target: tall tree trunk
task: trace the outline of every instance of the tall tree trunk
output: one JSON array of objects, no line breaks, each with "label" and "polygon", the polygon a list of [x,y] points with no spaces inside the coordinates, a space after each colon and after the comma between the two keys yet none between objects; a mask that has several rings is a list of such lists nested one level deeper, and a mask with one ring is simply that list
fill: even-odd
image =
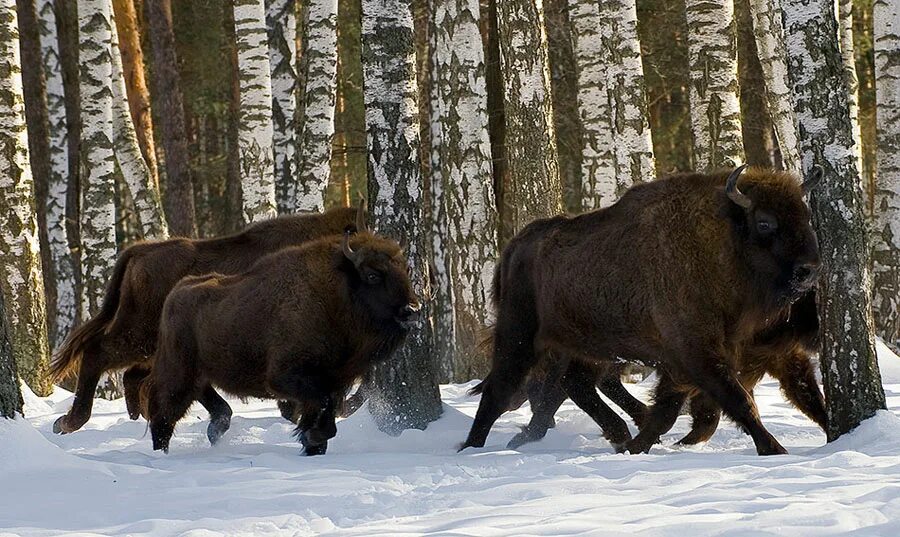
[{"label": "tall tree trunk", "polygon": [[[9,337],[5,312],[5,305],[2,291],[0,294],[0,418],[12,419],[23,413],[23,401],[20,389],[16,363]],[[5,8],[0,2],[0,11]],[[6,39],[6,36],[0,35],[0,39]]]},{"label": "tall tree trunk", "polygon": [[146,239],[163,239],[168,237],[168,228],[163,211],[157,184],[141,152],[135,127],[130,113],[126,85],[118,41],[117,29],[115,24],[112,28],[112,47],[110,51],[112,66],[112,78],[113,134],[114,148],[118,164],[129,190],[141,227],[142,236]]},{"label": "tall tree trunk", "polygon": [[266,0],[266,20],[272,87],[273,148],[276,185],[276,198],[278,213],[283,214],[294,212],[294,193],[296,189],[295,167],[297,88],[297,75],[295,68],[297,54],[297,24],[295,0]]},{"label": "tall tree trunk", "polygon": [[54,282],[55,299],[51,301],[55,317],[49,337],[52,348],[60,346],[74,324],[76,315],[76,293],[73,261],[68,241],[66,211],[69,180],[68,137],[69,133],[66,115],[62,68],[59,55],[60,43],[57,34],[57,21],[53,0],[39,0],[38,9],[43,70],[45,74],[50,148],[50,171],[46,204],[46,217],[51,270]]},{"label": "tall tree trunk", "polygon": [[234,12],[236,43],[238,58],[241,99],[239,113],[239,144],[244,222],[250,223],[274,217],[276,212],[273,141],[274,131],[272,124],[272,84],[270,72],[265,19],[265,9],[263,0],[234,0]]},{"label": "tall tree trunk", "polygon": [[879,335],[896,348],[900,346],[900,6],[893,0],[877,0],[874,4],[874,36],[876,82],[877,168],[874,214],[875,218],[874,281],[874,310],[876,326]]},{"label": "tall tree trunk", "polygon": [[851,124],[853,131],[853,139],[855,146],[854,152],[860,179],[862,181],[862,149],[861,144],[862,138],[859,120],[859,86],[854,51],[853,28],[853,0],[837,0],[837,10],[836,14],[838,21],[839,43],[847,86],[848,104]]},{"label": "tall tree trunk", "polygon": [[135,7],[135,0],[113,0],[114,16],[119,39],[119,45],[129,107],[139,146],[145,162],[148,168],[154,185],[159,188],[159,175],[153,129],[150,95],[144,72],[144,58],[137,14]]},{"label": "tall tree trunk", "polygon": [[787,63],[781,14],[781,0],[750,0],[751,19],[759,58],[766,84],[766,97],[782,160],[785,169],[794,172],[800,172],[800,159],[797,139],[796,122],[788,80]]},{"label": "tall tree trunk", "polygon": [[432,192],[437,193],[431,204],[446,214],[443,218],[435,217],[436,223],[444,222],[442,255],[448,255],[456,322],[455,353],[452,370],[454,382],[484,377],[488,371],[488,360],[478,350],[479,338],[493,319],[489,296],[497,251],[497,216],[493,187],[488,121],[484,55],[478,23],[479,7],[478,0],[441,0],[434,3],[434,87],[432,139],[434,150],[432,174]]},{"label": "tall tree trunk", "polygon": [[145,2],[146,13],[150,34],[153,53],[152,73],[154,106],[161,121],[160,137],[164,154],[165,180],[163,201],[170,232],[175,236],[193,237],[196,233],[193,182],[189,164],[188,143],[185,122],[185,113],[178,71],[171,11],[171,0],[152,0]]},{"label": "tall tree trunk", "polygon": [[869,253],[866,237],[863,196],[856,160],[853,127],[849,116],[848,91],[841,58],[833,0],[783,0],[785,32],[802,159],[807,172],[815,163],[824,169],[823,186],[813,193],[811,203],[822,259],[818,299],[822,331],[820,356],[828,414],[827,436],[830,442],[886,406],[875,350],[870,288]]},{"label": "tall tree trunk", "polygon": [[504,193],[513,209],[513,231],[517,231],[535,219],[559,214],[562,207],[561,190],[554,129],[546,31],[544,27],[543,4],[540,0],[502,0],[497,3],[499,41],[504,94],[506,162],[510,173],[509,192]]},{"label": "tall tree trunk", "polygon": [[757,51],[749,7],[750,0],[734,0],[737,35],[737,47],[741,117],[743,146],[747,164],[771,168],[776,166],[781,167],[776,155],[773,137],[773,128],[766,98],[765,81]]},{"label": "tall tree trunk", "polygon": [[733,0],[710,2],[706,0],[685,0],[691,85],[690,86],[691,120],[694,139],[694,168],[700,170],[707,170],[737,165],[744,160],[738,91],[736,45]]},{"label": "tall tree trunk", "polygon": [[398,434],[408,428],[423,429],[442,413],[436,368],[432,354],[433,341],[427,302],[423,298],[428,295],[428,269],[425,248],[424,191],[418,165],[418,119],[413,20],[410,0],[362,0],[362,56],[369,152],[369,193],[371,217],[378,232],[405,243],[413,288],[424,304],[420,319],[411,330],[404,344],[389,361],[378,365],[373,373],[374,385],[370,400],[370,409],[379,428],[390,434]]},{"label": "tall tree trunk", "polygon": [[302,94],[299,108],[300,124],[298,129],[297,152],[298,161],[297,168],[298,182],[296,186],[296,209],[323,211],[325,190],[329,180],[334,130],[337,66],[337,0],[307,0],[304,7],[305,22],[303,26],[306,31],[301,59]]},{"label": "tall tree trunk", "polygon": [[49,355],[43,281],[34,194],[33,178],[29,162],[22,82],[16,5],[14,0],[1,0],[0,5],[0,291],[6,297],[5,314],[9,322],[10,339],[17,367],[22,378],[38,395],[49,395],[52,389],[45,376]]}]

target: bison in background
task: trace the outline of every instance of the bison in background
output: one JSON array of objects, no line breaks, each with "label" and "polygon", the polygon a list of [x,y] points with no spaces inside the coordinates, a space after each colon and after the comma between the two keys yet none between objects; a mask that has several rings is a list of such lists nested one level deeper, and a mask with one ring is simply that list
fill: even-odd
[{"label": "bison in background", "polygon": [[633,439],[608,414],[620,419],[606,406],[599,420],[606,436],[616,445],[631,452],[645,452],[672,426],[685,399],[698,392],[708,397],[753,438],[759,455],[787,452],[761,423],[754,401],[739,377],[740,357],[755,336],[774,326],[795,302],[815,285],[819,262],[818,248],[803,195],[822,177],[820,172],[801,186],[791,174],[753,169],[742,166],[731,173],[678,175],[633,187],[614,206],[568,219],[560,216],[528,225],[519,236],[544,235],[538,248],[505,251],[498,272],[499,282],[516,282],[500,289],[492,370],[484,384],[483,394],[471,431],[460,448],[483,446],[491,428],[538,359],[585,361],[638,361],[657,368],[660,379],[651,408],[638,436]]},{"label": "bison in background", "polygon": [[[359,210],[352,208],[334,209],[323,214],[309,213],[284,216],[257,223],[238,233],[215,239],[198,239],[176,238],[162,241],[138,243],[124,250],[116,262],[100,312],[73,331],[57,354],[50,371],[51,381],[58,382],[79,368],[74,402],[68,413],[57,420],[53,427],[55,433],[69,433],[80,429],[90,417],[96,387],[103,373],[125,368],[124,387],[128,411],[132,420],[140,416],[139,386],[150,370],[157,342],[159,320],[166,297],[180,279],[186,276],[211,273],[232,274],[245,270],[267,254],[325,236],[356,230],[359,218],[365,219],[364,208],[361,204]],[[198,398],[202,405],[220,420],[230,420],[231,408],[214,390],[209,389]]]},{"label": "bison in background", "polygon": [[[176,422],[182,418],[193,401],[215,386],[241,397],[278,398],[296,403],[303,413],[295,431],[307,455],[325,454],[328,439],[336,435],[335,410],[350,386],[375,363],[387,359],[403,340],[419,306],[408,276],[406,259],[396,242],[365,233],[324,238],[302,246],[286,249],[265,257],[246,272],[229,276],[214,274],[183,279],[166,300],[161,322],[159,347],[151,375],[146,382],[149,420],[154,449],[167,451]],[[213,423],[209,425],[219,437],[224,431]]]}]

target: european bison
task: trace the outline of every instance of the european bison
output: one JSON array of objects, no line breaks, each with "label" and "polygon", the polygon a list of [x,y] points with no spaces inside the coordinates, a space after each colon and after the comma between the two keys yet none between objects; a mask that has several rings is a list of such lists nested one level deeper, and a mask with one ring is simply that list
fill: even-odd
[{"label": "european bison", "polygon": [[[138,243],[124,250],[116,262],[101,309],[96,315],[73,331],[57,355],[50,369],[50,377],[55,383],[79,368],[73,408],[54,423],[54,432],[67,433],[79,430],[89,418],[97,383],[104,372],[126,368],[124,386],[128,411],[132,420],[140,416],[138,387],[151,368],[157,340],[159,320],[165,298],[180,279],[189,275],[199,275],[213,272],[232,274],[245,270],[266,254],[322,237],[357,229],[356,217],[365,215],[361,204],[358,212],[353,208],[338,208],[322,214],[310,213],[284,216],[255,224],[238,233],[220,238],[195,240],[178,238],[163,241]],[[227,403],[211,388],[200,397],[200,401],[211,413],[216,412],[224,419],[230,419],[231,411]]]},{"label": "european bison", "polygon": [[539,249],[521,256],[504,254],[498,279],[515,284],[501,290],[494,340],[493,363],[472,429],[462,447],[483,446],[490,429],[539,357],[591,361],[638,361],[656,367],[660,377],[653,405],[637,437],[633,439],[607,415],[600,420],[607,438],[633,453],[648,451],[661,433],[671,427],[685,399],[695,391],[708,396],[753,439],[760,455],[786,452],[762,424],[753,400],[738,378],[739,357],[754,337],[782,319],[786,310],[815,284],[819,263],[818,247],[803,196],[822,177],[820,172],[800,186],[791,174],[751,169],[741,177],[745,165],[730,173],[678,175],[633,187],[613,206],[569,219],[557,217],[527,226],[522,234],[547,231]]},{"label": "european bison", "polygon": [[216,274],[184,278],[168,296],[161,321],[158,352],[148,383],[149,419],[154,449],[167,451],[174,427],[193,402],[214,385],[227,392],[244,397],[275,398],[296,402],[303,410],[296,431],[307,455],[324,454],[328,439],[335,435],[335,407],[355,380],[369,370],[373,363],[387,359],[402,341],[420,306],[409,281],[406,260],[398,243],[364,232],[352,236],[328,237],[266,256],[245,273],[229,276]]}]

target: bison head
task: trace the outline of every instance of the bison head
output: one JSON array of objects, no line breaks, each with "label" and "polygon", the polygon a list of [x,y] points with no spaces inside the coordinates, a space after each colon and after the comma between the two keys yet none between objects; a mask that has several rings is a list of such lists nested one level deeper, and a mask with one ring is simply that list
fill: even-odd
[{"label": "bison head", "polygon": [[414,322],[421,307],[416,297],[409,277],[407,261],[399,245],[395,242],[365,232],[354,236],[351,245],[351,233],[345,233],[342,243],[343,256],[352,268],[349,270],[354,299],[378,324],[393,323],[405,330]]},{"label": "bison head", "polygon": [[[734,170],[727,179],[725,193],[730,201],[730,213],[742,252],[754,277],[760,283],[774,292],[777,299],[793,302],[815,285],[820,262],[818,244],[810,220],[810,212],[802,196],[814,188],[822,178],[822,169],[816,166],[811,175],[800,186],[790,174],[759,170],[752,170],[742,177],[746,164]],[[741,177],[741,188],[737,187]]]}]

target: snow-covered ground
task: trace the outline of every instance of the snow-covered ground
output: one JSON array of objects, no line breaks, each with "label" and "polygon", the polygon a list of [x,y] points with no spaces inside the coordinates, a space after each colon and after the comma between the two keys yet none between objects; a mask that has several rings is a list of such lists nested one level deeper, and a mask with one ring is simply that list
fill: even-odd
[{"label": "snow-covered ground", "polygon": [[[569,402],[557,414],[557,427],[542,441],[512,452],[503,446],[531,414],[527,407],[501,417],[484,448],[456,454],[454,446],[466,436],[478,399],[464,394],[468,385],[443,386],[444,416],[425,431],[408,431],[396,439],[379,433],[365,409],[338,424],[338,434],[324,457],[300,458],[289,424],[280,419],[272,401],[231,402],[237,414],[223,443],[211,449],[205,438],[205,411],[196,407],[178,428],[169,456],[153,452],[144,421],[128,421],[123,401],[96,401],[93,417],[84,430],[63,437],[51,434],[52,421],[70,406],[71,395],[62,391],[46,399],[27,396],[27,420],[0,421],[0,535],[181,535],[200,537],[219,535],[486,535],[753,535],[900,535],[900,360],[882,347],[881,362],[890,411],[882,412],[848,436],[827,446],[823,433],[782,399],[775,384],[767,379],[756,394],[766,427],[792,452],[789,456],[757,457],[750,439],[725,422],[707,445],[679,450],[671,444],[689,428],[685,415],[649,456],[616,455],[589,419]],[[645,397],[648,386],[633,386],[638,397]]]}]

